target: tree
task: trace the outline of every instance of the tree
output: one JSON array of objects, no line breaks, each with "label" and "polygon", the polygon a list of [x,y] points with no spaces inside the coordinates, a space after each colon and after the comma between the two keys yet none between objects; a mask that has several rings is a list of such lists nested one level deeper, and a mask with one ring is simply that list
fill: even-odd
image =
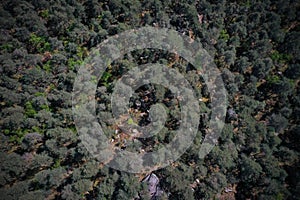
[{"label": "tree", "polygon": [[247,184],[247,183],[249,184],[248,188],[251,185],[256,183],[260,177],[260,176],[262,172],[262,168],[259,163],[255,162],[255,161],[244,154],[242,154],[241,161],[241,179],[243,182]]}]

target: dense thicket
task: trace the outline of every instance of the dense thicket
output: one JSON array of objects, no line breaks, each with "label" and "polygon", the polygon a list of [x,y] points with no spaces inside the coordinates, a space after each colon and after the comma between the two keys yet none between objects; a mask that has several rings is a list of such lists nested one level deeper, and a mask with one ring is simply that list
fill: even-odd
[{"label": "dense thicket", "polygon": [[[192,146],[182,157],[170,166],[155,172],[160,180],[160,187],[164,192],[160,199],[296,199],[300,199],[300,167],[299,163],[300,119],[300,71],[299,60],[300,56],[299,2],[291,0],[267,1],[208,1],[113,0],[109,1],[85,0],[76,1],[72,0],[49,1],[45,0],[2,0],[0,8],[0,136],[0,199],[131,199],[141,197],[146,187],[140,180],[145,174],[129,174],[110,169],[98,162],[89,154],[78,138],[72,115],[72,92],[74,80],[79,66],[88,55],[91,49],[108,37],[130,29],[135,29],[146,25],[173,29],[202,43],[208,52],[213,55],[227,89],[229,105],[224,129],[217,145],[204,160],[199,159],[198,151],[209,120],[209,101],[205,101],[209,96],[205,84],[185,61],[167,52],[149,49],[134,52],[130,55],[115,62],[99,81],[99,118],[108,119],[110,111],[109,104],[110,94],[116,79],[125,72],[138,64],[155,62],[169,65],[183,73],[194,87],[196,95],[204,101],[198,103],[205,111],[201,118],[199,132]],[[167,123],[167,127],[152,141],[141,141],[140,146],[149,152],[172,139],[172,129],[176,129],[179,123],[176,119],[178,109],[173,96],[166,88],[153,85],[149,85],[139,91],[132,101],[132,107],[144,113],[153,103],[161,101],[166,104],[171,116]],[[139,107],[135,102],[144,98],[151,100]],[[134,149],[136,146],[126,146],[121,140],[118,145],[122,148]],[[148,124],[147,115],[138,122],[142,124]],[[107,132],[111,132],[113,125],[107,120]],[[143,199],[150,198],[144,195]]]}]

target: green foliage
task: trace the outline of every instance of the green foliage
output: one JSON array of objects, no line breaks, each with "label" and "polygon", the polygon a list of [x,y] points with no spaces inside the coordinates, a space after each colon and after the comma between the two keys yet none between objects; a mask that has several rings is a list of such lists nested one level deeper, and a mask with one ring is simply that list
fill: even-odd
[{"label": "green foliage", "polygon": [[67,66],[68,64],[68,69],[72,71],[74,71],[76,68],[77,67],[83,64],[83,61],[82,60],[78,60],[73,58],[69,58],[68,61]]},{"label": "green foliage", "polygon": [[0,152],[1,158],[1,165],[0,163],[1,169],[1,174],[0,172],[1,177],[3,177],[0,184],[1,184],[1,186],[12,183],[14,181],[18,180],[21,176],[24,171],[25,164],[22,160],[21,156],[15,153],[8,154],[3,152]]},{"label": "green foliage", "polygon": [[256,162],[250,158],[244,155],[242,155],[241,173],[242,177],[242,181],[244,181],[247,183],[253,183],[253,184],[259,179],[262,172],[262,168],[259,163]]},{"label": "green foliage", "polygon": [[109,85],[109,81],[112,76],[113,75],[109,72],[105,71],[102,76],[100,80],[102,84],[106,87],[110,86]]},{"label": "green foliage", "polygon": [[[142,64],[160,63],[176,70],[183,75],[193,88],[201,109],[198,134],[189,150],[169,167],[154,171],[160,179],[160,188],[166,193],[159,199],[225,199],[233,194],[236,199],[296,199],[299,195],[299,135],[300,103],[298,81],[300,73],[299,60],[299,27],[296,22],[299,5],[294,1],[258,1],[254,3],[248,0],[227,2],[223,1],[157,0],[141,1],[137,0],[87,1],[66,0],[56,1],[19,1],[3,1],[0,8],[0,53],[0,120],[0,193],[2,199],[131,199],[140,197],[148,200],[146,184],[139,182],[146,174],[129,174],[111,169],[97,162],[88,152],[80,141],[72,114],[72,93],[76,72],[90,54],[90,50],[112,35],[116,35],[130,29],[137,29],[146,25],[154,27],[171,29],[190,38],[189,44],[193,45],[193,40],[201,43],[222,73],[223,82],[228,92],[229,107],[235,112],[235,116],[227,120],[216,147],[203,159],[199,159],[199,148],[209,127],[211,103],[210,94],[204,81],[198,65],[191,67],[184,59],[175,55],[176,47],[172,55],[164,50],[150,49],[132,51],[108,66],[102,77],[91,76],[91,81],[99,86],[96,98],[100,105],[97,115],[106,134],[116,139],[124,136],[113,119],[110,102],[114,84],[124,73]],[[129,104],[132,118],[124,122],[131,125],[146,124],[155,118],[149,118],[149,110],[154,103],[164,103],[167,108],[168,119],[160,133],[152,138],[128,140],[126,150],[141,153],[156,151],[174,138],[177,129],[181,123],[180,117],[180,101],[164,87],[158,86],[152,91],[147,87],[145,91],[139,90],[133,96],[143,103],[137,107],[132,100]],[[159,161],[163,161],[165,154],[154,158]],[[237,191],[225,192],[231,188]],[[174,37],[170,34],[169,41]],[[122,159],[117,163],[122,165]]]},{"label": "green foliage", "polygon": [[224,40],[227,41],[228,41],[230,37],[229,34],[228,34],[226,29],[222,29],[220,33],[220,34],[219,38]]},{"label": "green foliage", "polygon": [[83,197],[85,193],[87,193],[90,189],[91,191],[92,186],[92,182],[90,180],[84,179],[80,179],[82,180],[79,180],[75,182],[72,184],[72,188],[74,188],[74,191],[79,194]]},{"label": "green foliage", "polygon": [[193,182],[193,168],[182,163],[180,163],[180,164],[177,168],[167,167],[163,172],[163,177],[165,177],[162,181],[162,187],[170,191],[166,191],[166,192],[170,192],[172,194],[171,197],[177,199],[194,199],[193,197],[192,190],[189,186],[189,184]]},{"label": "green foliage", "polygon": [[88,55],[88,51],[86,47],[84,47],[78,46],[77,48],[77,52],[76,55],[80,58],[78,59],[82,60]]},{"label": "green foliage", "polygon": [[142,185],[138,182],[136,177],[132,174],[122,173],[117,182],[118,188],[114,193],[113,198],[118,199],[131,199],[137,196],[139,191],[140,190]]},{"label": "green foliage", "polygon": [[249,0],[244,0],[243,2],[242,0],[242,5],[246,6],[248,8],[252,7],[251,6],[251,1]]},{"label": "green foliage", "polygon": [[287,54],[281,53],[280,53],[276,50],[274,50],[270,56],[273,61],[280,63],[288,63],[292,58],[292,56]]},{"label": "green foliage", "polygon": [[42,69],[49,73],[52,71],[51,62],[52,61],[47,61],[46,63],[42,65]]},{"label": "green foliage", "polygon": [[63,184],[64,181],[63,180],[66,173],[66,170],[63,168],[57,168],[49,170],[51,169],[42,171],[36,174],[33,180],[38,188],[41,189],[50,189],[55,186],[57,186]]},{"label": "green foliage", "polygon": [[115,172],[113,173],[108,173],[108,176],[103,177],[103,179],[101,183],[96,187],[99,195],[98,194],[99,199],[112,199],[113,194],[115,190],[115,185],[119,177],[119,175]]},{"label": "green foliage", "polygon": [[50,51],[51,49],[51,44],[49,42],[48,43],[44,37],[41,37],[35,34],[36,33],[31,33],[30,35],[29,42],[37,52],[42,53],[46,51]]},{"label": "green foliage", "polygon": [[136,121],[135,123],[134,120],[131,118],[129,118],[127,122],[128,125],[137,125]]},{"label": "green foliage", "polygon": [[43,9],[45,10],[41,10],[39,13],[40,16],[45,19],[48,19],[50,15],[49,14],[49,10],[47,9]]},{"label": "green foliage", "polygon": [[2,44],[0,47],[0,51],[3,52],[11,52],[14,48],[15,47],[11,44],[7,43],[6,44]]},{"label": "green foliage", "polygon": [[36,109],[34,107],[31,101],[27,101],[25,104],[25,115],[28,117],[35,117],[33,116],[37,114],[37,113]]}]

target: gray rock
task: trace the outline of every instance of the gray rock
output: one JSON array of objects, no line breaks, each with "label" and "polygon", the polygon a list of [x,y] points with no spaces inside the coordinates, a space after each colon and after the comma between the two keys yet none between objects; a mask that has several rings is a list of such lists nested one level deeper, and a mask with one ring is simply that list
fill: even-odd
[{"label": "gray rock", "polygon": [[228,118],[231,119],[236,119],[237,118],[237,114],[236,113],[233,109],[234,108],[230,108],[227,110]]},{"label": "gray rock", "polygon": [[148,186],[148,190],[149,194],[151,197],[151,199],[155,199],[157,197],[161,196],[163,193],[163,189],[162,191],[158,185],[159,183],[159,178],[153,173],[152,173],[150,174],[144,178],[142,182],[146,182]]}]

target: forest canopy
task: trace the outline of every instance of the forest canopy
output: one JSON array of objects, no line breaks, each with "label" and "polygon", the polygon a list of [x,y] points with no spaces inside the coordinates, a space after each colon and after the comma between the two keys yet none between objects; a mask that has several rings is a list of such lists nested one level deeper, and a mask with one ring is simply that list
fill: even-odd
[{"label": "forest canopy", "polygon": [[[295,200],[300,198],[300,167],[299,163],[300,141],[300,31],[299,27],[300,5],[298,1],[288,0],[242,1],[222,0],[215,1],[165,0],[62,0],[58,1],[36,0],[2,0],[0,8],[0,167],[0,199],[155,199],[260,199]],[[113,62],[100,77],[96,77],[97,89],[95,96],[97,104],[97,116],[105,132],[115,147],[121,150],[148,152],[155,151],[171,141],[180,124],[180,108],[177,97],[168,88],[154,84],[147,84],[136,90],[129,103],[132,117],[125,123],[145,126],[152,121],[150,107],[156,103],[162,103],[166,109],[167,120],[160,132],[151,138],[130,140],[111,119],[112,115],[110,100],[117,80],[128,71],[143,64],[154,63],[165,65],[181,73],[189,82],[193,88],[201,109],[198,131],[193,143],[180,158],[165,168],[154,170],[150,173],[133,174],[116,170],[108,167],[94,158],[82,143],[75,125],[72,109],[72,93],[75,79],[79,69],[95,47],[111,36],[115,36],[127,30],[134,30],[146,26],[171,29],[201,44],[212,57],[222,77],[227,93],[228,105],[224,127],[215,147],[203,160],[199,156],[201,142],[207,133],[211,109],[210,93],[204,80],[195,67],[176,54],[159,49],[148,49],[136,50]]]}]

